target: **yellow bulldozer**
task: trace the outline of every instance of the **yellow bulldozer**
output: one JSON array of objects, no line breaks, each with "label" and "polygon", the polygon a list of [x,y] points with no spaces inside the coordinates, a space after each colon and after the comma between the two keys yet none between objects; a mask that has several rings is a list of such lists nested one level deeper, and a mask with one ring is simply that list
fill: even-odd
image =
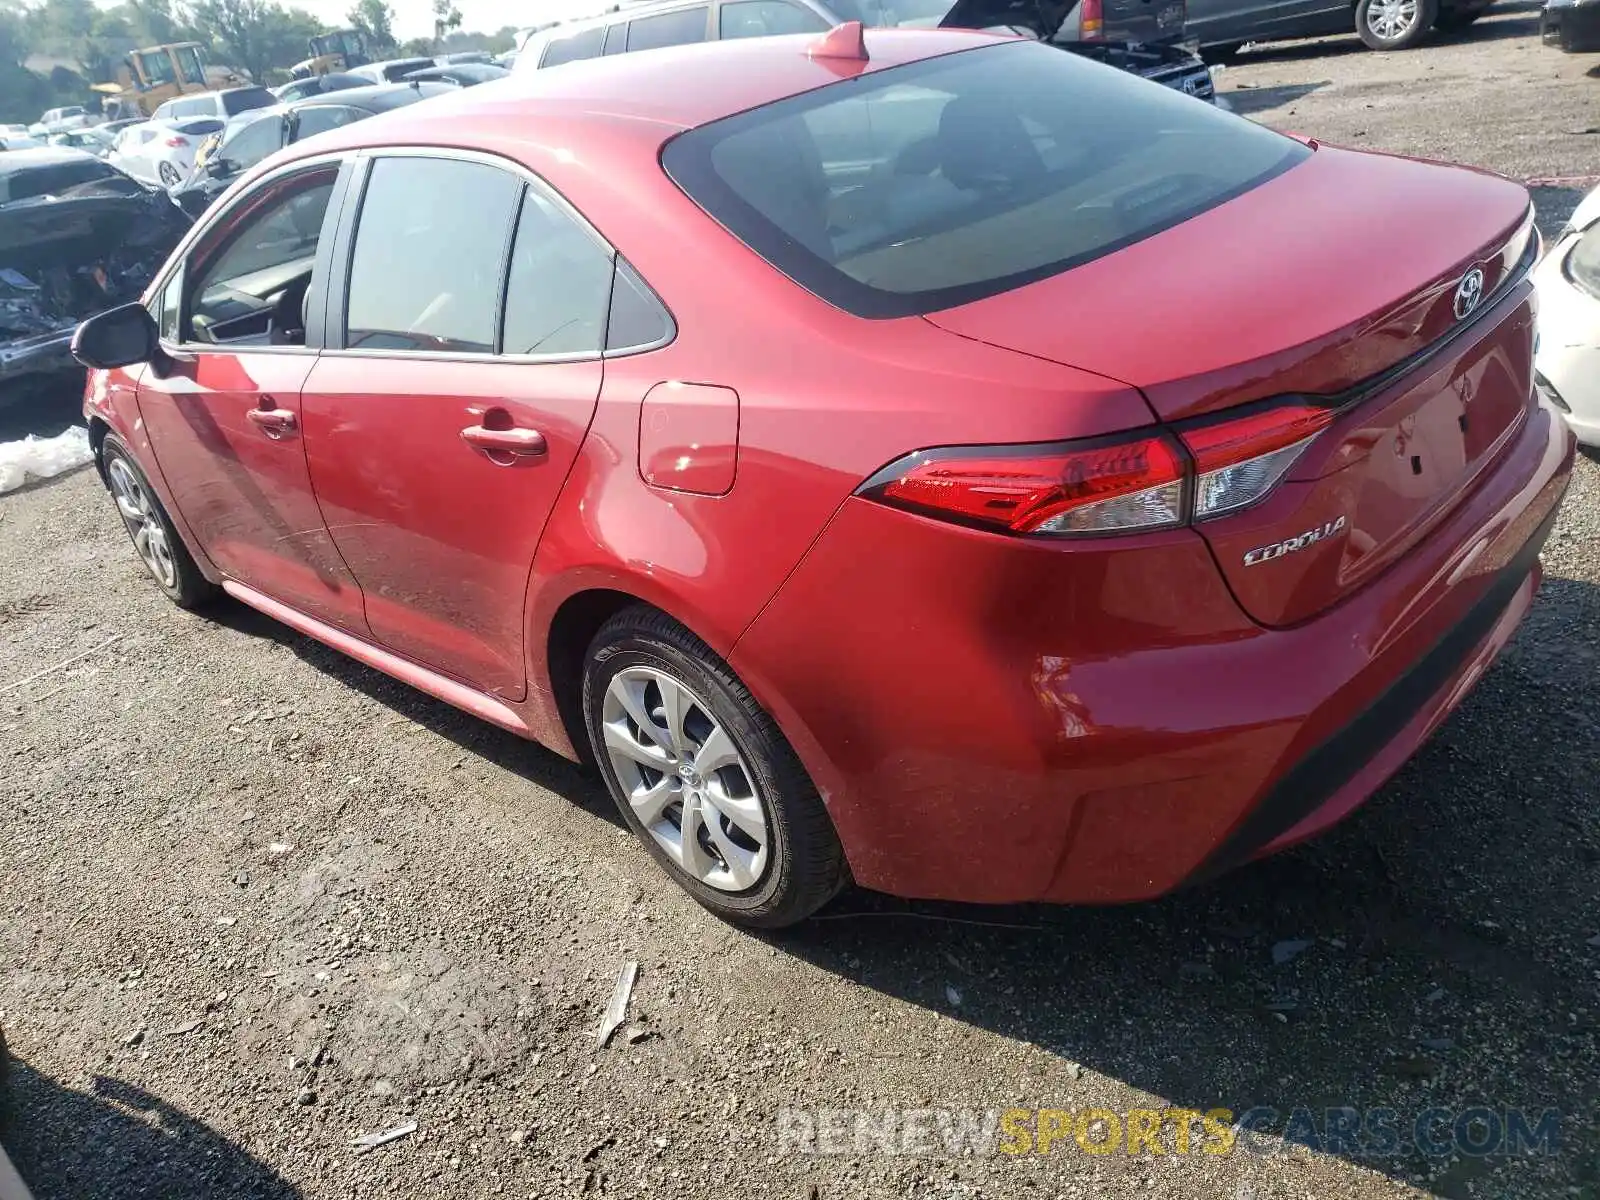
[{"label": "yellow bulldozer", "polygon": [[115,82],[96,84],[92,87],[106,98],[102,101],[103,112],[111,120],[151,116],[162,103],[179,95],[217,90],[217,86],[208,80],[203,51],[198,43],[190,42],[164,45],[131,51],[117,69]]},{"label": "yellow bulldozer", "polygon": [[368,65],[371,61],[363,34],[357,29],[343,29],[310,38],[308,46],[311,57],[291,68],[294,79],[304,79],[347,71],[354,67]]}]

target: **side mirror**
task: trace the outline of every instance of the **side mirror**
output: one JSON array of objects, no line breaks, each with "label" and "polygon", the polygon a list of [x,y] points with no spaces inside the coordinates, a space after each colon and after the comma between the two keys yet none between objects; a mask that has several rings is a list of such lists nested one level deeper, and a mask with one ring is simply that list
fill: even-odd
[{"label": "side mirror", "polygon": [[205,169],[209,176],[216,179],[223,179],[231,176],[234,172],[231,164],[226,158],[214,157],[207,161]]},{"label": "side mirror", "polygon": [[72,355],[86,367],[98,369],[114,369],[152,361],[160,354],[159,332],[154,319],[142,304],[135,303],[106,311],[83,322],[75,332],[71,347]]}]

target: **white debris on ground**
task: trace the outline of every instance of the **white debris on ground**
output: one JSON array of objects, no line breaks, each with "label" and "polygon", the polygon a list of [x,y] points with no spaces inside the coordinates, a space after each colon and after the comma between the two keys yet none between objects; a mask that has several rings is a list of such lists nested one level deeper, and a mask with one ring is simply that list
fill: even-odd
[{"label": "white debris on ground", "polygon": [[86,428],[75,425],[56,437],[42,438],[30,435],[19,441],[0,443],[0,494],[20,489],[27,481],[48,479],[88,464],[93,457]]}]

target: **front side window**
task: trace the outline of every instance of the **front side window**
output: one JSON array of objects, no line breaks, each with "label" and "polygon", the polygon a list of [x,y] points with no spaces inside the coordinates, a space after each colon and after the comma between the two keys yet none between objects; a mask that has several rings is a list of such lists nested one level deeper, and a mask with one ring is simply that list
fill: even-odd
[{"label": "front side window", "polygon": [[500,291],[508,239],[522,189],[521,183],[506,172],[487,165],[456,160],[395,157],[374,162],[360,215],[350,272],[345,344],[348,348],[478,354],[494,352]]},{"label": "front side window", "polygon": [[701,7],[675,11],[634,20],[629,23],[626,47],[628,51],[635,51],[698,43],[706,40],[708,9]]},{"label": "front side window", "polygon": [[739,38],[827,31],[829,23],[812,10],[781,0],[733,0],[722,5],[719,12],[719,37],[724,40]]},{"label": "front side window", "polygon": [[236,132],[224,142],[219,151],[219,156],[233,171],[242,171],[259,163],[282,147],[284,130],[282,118],[275,116],[269,116],[253,122]]},{"label": "front side window", "polygon": [[296,119],[295,141],[299,141],[358,121],[370,115],[365,111],[345,106],[321,105],[301,110]]},{"label": "front side window", "polygon": [[511,261],[504,322],[503,353],[515,355],[593,354],[603,348],[614,261],[612,254],[560,207],[529,188],[524,202]]},{"label": "front side window", "polygon": [[1300,143],[1161,87],[1034,42],[1014,41],[915,62],[824,87],[691,130],[668,143],[661,159],[670,177],[706,211],[779,270],[826,301],[857,315],[878,318],[928,313],[1010,290],[1108,254],[1225,202],[1303,161],[1312,151]]},{"label": "front side window", "polygon": [[190,296],[188,341],[221,345],[304,345],[304,303],[312,284],[315,262],[337,176],[335,169],[320,169],[274,182],[244,201],[204,239],[189,269],[199,268]]},{"label": "front side window", "polygon": [[190,46],[173,52],[177,58],[182,80],[187,83],[203,84],[205,80],[205,72],[198,47]]}]

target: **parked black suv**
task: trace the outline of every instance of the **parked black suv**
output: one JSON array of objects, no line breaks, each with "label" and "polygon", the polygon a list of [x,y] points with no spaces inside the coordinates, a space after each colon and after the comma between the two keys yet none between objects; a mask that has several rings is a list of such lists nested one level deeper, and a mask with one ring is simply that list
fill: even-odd
[{"label": "parked black suv", "polygon": [[1369,48],[1380,50],[1407,49],[1420,43],[1435,29],[1452,31],[1466,28],[1488,10],[1494,0],[1358,0],[1352,5],[1351,0],[1278,0],[1264,5],[1258,0],[1188,0],[1188,26],[1190,35],[1198,39],[1208,60],[1224,61],[1248,42],[1302,39],[1355,32]]},{"label": "parked black suv", "polygon": [[554,24],[531,32],[522,44],[513,69],[519,73],[622,52],[729,38],[822,32],[849,20],[871,27],[931,27],[1007,30],[1037,38],[1215,102],[1210,71],[1185,44],[1185,0],[647,0],[620,4],[601,16]]}]

